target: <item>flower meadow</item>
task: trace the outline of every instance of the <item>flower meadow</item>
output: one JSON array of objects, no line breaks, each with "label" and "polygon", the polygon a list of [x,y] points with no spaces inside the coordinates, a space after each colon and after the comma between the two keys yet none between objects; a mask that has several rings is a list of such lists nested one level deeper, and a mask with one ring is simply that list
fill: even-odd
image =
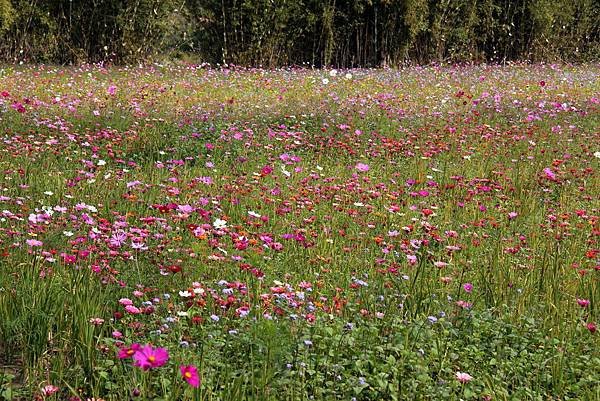
[{"label": "flower meadow", "polygon": [[1,67],[0,71],[1,183],[0,197],[0,400],[600,400],[600,285],[600,176],[600,65],[581,65],[433,66],[373,70],[245,69],[176,64],[132,67]]}]

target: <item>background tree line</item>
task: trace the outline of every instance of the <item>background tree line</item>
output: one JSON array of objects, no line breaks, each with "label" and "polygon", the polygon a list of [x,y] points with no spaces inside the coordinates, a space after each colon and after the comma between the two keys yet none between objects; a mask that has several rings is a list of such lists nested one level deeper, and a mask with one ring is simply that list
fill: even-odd
[{"label": "background tree line", "polygon": [[406,62],[455,61],[484,61],[499,62],[510,60],[550,61],[555,60],[582,61],[600,59],[600,1],[593,0],[272,0],[0,0],[0,60],[7,62],[32,62],[65,63],[108,61],[126,63],[157,57],[185,57],[200,61],[271,67],[283,65],[329,65],[343,67],[398,65]]}]

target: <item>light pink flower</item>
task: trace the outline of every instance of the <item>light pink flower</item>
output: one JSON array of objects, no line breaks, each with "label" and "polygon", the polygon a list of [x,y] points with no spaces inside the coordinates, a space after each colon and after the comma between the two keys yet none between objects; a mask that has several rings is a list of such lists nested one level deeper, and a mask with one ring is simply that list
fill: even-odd
[{"label": "light pink flower", "polygon": [[55,393],[59,391],[59,387],[58,387],[54,385],[45,385],[41,390],[42,394],[45,396],[50,396]]},{"label": "light pink flower", "polygon": [[458,371],[455,375],[457,380],[462,383],[466,383],[470,382],[473,378],[470,374],[463,372]]},{"label": "light pink flower", "polygon": [[27,239],[26,242],[28,246],[33,247],[41,247],[43,244],[43,242],[35,239]]},{"label": "light pink flower", "polygon": [[358,171],[362,172],[366,172],[370,170],[370,166],[368,164],[362,163],[357,163],[355,167]]},{"label": "light pink flower", "polygon": [[126,311],[131,314],[140,314],[141,312],[141,310],[137,307],[133,305],[127,305],[125,308]]}]

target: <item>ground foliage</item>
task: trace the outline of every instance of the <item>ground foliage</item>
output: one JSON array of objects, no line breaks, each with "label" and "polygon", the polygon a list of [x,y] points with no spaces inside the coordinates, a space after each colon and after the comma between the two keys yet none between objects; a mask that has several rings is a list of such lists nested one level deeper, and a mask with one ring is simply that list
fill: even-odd
[{"label": "ground foliage", "polygon": [[0,170],[0,400],[150,399],[257,400],[353,399],[596,400],[600,394],[600,365],[598,323],[600,127],[598,65],[429,66],[396,70],[216,69],[185,65],[112,68],[91,65],[74,68],[34,67],[0,69]]}]

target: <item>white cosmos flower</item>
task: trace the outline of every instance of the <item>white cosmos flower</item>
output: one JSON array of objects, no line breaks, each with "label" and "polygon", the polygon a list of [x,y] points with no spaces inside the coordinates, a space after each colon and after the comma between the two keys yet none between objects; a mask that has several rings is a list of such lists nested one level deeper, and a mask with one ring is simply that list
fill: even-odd
[{"label": "white cosmos flower", "polygon": [[227,227],[227,221],[220,219],[216,219],[213,223],[213,227],[218,230],[223,229]]}]

